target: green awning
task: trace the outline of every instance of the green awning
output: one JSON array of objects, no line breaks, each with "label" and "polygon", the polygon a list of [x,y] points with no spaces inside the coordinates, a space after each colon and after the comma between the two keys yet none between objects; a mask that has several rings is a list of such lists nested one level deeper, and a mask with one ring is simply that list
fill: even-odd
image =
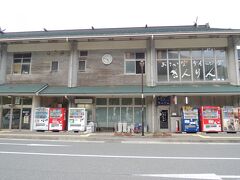
[{"label": "green awning", "polygon": [[[225,94],[234,95],[240,95],[240,86],[236,86],[227,84],[222,84],[224,85],[162,85],[151,87],[144,86],[144,94],[147,95],[185,95],[183,94],[192,95],[227,95]],[[78,96],[97,95],[137,95],[141,94],[141,86],[108,86],[86,87],[54,87],[50,86],[45,89],[38,94],[41,95],[48,95],[46,96],[53,95],[74,95]]]},{"label": "green awning", "polygon": [[3,84],[1,85],[0,86],[0,95],[34,95],[46,87],[48,86],[45,84]]}]

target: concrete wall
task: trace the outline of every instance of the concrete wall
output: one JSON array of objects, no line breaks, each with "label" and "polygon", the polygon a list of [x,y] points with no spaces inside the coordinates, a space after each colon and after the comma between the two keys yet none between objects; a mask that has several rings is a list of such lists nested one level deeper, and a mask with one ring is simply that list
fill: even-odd
[{"label": "concrete wall", "polygon": [[[69,52],[65,51],[49,51],[45,52],[32,52],[31,69],[30,74],[12,74],[13,53],[8,53],[7,66],[7,71],[6,82],[9,83],[47,83],[50,85],[56,85],[63,86],[63,85],[67,86],[68,78],[68,70],[69,62]],[[59,71],[55,72],[51,72],[51,67],[52,61],[58,61],[59,65]]]}]

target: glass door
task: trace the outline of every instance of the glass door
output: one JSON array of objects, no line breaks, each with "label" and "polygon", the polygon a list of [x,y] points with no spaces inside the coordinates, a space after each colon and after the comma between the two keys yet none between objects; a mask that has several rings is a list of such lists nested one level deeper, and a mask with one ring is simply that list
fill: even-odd
[{"label": "glass door", "polygon": [[20,127],[20,119],[21,115],[20,117],[21,113],[21,109],[13,109],[12,121],[11,125],[11,129],[19,129]]},{"label": "glass door", "polygon": [[160,130],[168,130],[169,128],[169,107],[160,107],[159,110],[159,116]]},{"label": "glass door", "polygon": [[22,116],[21,125],[21,129],[30,129],[31,115],[31,108],[23,108],[22,111]]},{"label": "glass door", "polygon": [[9,129],[10,127],[9,128],[10,124],[10,119],[11,109],[3,109],[2,118],[2,129]]}]

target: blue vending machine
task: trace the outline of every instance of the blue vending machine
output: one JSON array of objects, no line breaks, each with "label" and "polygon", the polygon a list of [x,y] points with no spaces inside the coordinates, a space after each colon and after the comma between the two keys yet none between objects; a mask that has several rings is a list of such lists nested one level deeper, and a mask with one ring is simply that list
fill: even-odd
[{"label": "blue vending machine", "polygon": [[194,108],[190,106],[183,106],[182,109],[182,132],[198,132],[199,130],[199,116],[198,109],[196,108]]}]

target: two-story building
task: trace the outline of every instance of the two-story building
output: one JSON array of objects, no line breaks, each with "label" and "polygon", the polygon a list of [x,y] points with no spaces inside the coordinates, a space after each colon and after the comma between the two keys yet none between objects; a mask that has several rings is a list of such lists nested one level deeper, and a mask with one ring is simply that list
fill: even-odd
[{"label": "two-story building", "polygon": [[[66,30],[23,32],[0,32],[0,129],[33,129],[33,115],[35,107],[86,107],[88,121],[96,122],[97,126],[103,130],[114,128],[118,122],[141,123],[142,99],[142,72],[143,74],[144,113],[145,124],[150,132],[167,131],[174,131],[175,121],[180,115],[181,107],[186,104],[196,107],[208,105],[228,106],[226,105],[240,106],[240,95],[239,60],[237,56],[237,47],[240,43],[240,30],[212,28],[207,25],[194,26],[177,26],[122,28],[96,29]],[[143,69],[140,68],[143,61]]]}]

